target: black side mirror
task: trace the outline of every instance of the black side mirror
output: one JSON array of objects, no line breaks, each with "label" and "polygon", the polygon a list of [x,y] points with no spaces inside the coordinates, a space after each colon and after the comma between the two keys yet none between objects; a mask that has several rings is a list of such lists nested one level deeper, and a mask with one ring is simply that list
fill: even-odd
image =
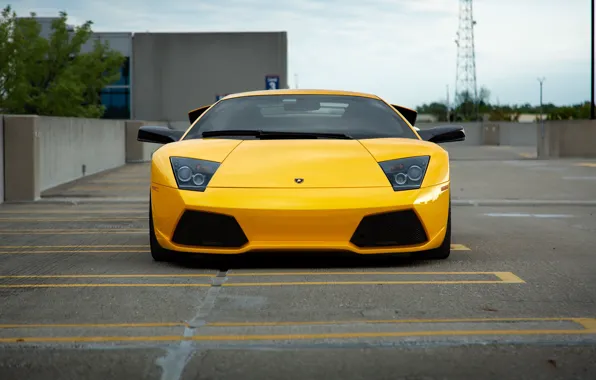
[{"label": "black side mirror", "polygon": [[181,130],[176,130],[161,126],[144,126],[139,128],[137,139],[138,141],[143,142],[162,144],[165,144],[178,141],[183,136],[185,131]]},{"label": "black side mirror", "polygon": [[451,125],[447,125],[426,129],[422,129],[417,132],[423,140],[431,142],[436,143],[456,142],[465,140],[465,131],[463,126]]}]

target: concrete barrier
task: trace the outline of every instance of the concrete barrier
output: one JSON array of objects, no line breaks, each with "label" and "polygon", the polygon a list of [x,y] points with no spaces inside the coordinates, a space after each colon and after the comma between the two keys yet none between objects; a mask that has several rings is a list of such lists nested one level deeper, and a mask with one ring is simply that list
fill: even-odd
[{"label": "concrete barrier", "polygon": [[0,204],[4,203],[4,129],[3,127],[4,115],[0,114]]},{"label": "concrete barrier", "polygon": [[137,136],[139,128],[145,125],[155,125],[168,126],[168,123],[162,122],[132,121],[126,121],[126,145],[125,149],[126,153],[126,162],[131,163],[146,162],[150,161],[153,153],[163,145],[158,144],[144,143],[137,141]]},{"label": "concrete barrier", "polygon": [[27,201],[38,200],[44,191],[87,176],[122,166],[127,162],[150,161],[151,153],[162,145],[155,144],[144,144],[135,140],[139,126],[147,124],[162,124],[135,121],[50,117],[41,117],[34,115],[5,115],[3,119],[4,123],[4,140],[1,145],[4,150],[3,157],[6,163],[4,174],[4,195],[0,198],[6,201]]},{"label": "concrete barrier", "polygon": [[[534,123],[499,122],[477,122],[453,123],[464,127],[466,134],[466,141],[453,144],[467,145],[510,146],[537,146],[537,142],[536,129],[539,125]],[[447,122],[441,123],[421,123],[417,125],[418,128],[425,129],[447,124]]]},{"label": "concrete barrier", "polygon": [[40,190],[41,192],[59,185],[90,175],[121,166],[125,164],[125,138],[124,121],[57,117],[43,117],[35,119],[38,121],[39,140]]},{"label": "concrete barrier", "polygon": [[[452,124],[463,125],[466,135],[466,140],[461,142],[449,143],[451,145],[455,144],[458,145],[468,146],[472,145],[475,146],[479,145],[483,145],[483,132],[481,123],[476,123],[473,122],[469,123],[454,123]],[[438,126],[449,124],[451,124],[447,122],[440,122],[436,123],[420,123],[415,125],[421,129],[427,129],[432,128]]]},{"label": "concrete barrier", "polygon": [[537,155],[539,159],[564,158],[596,158],[596,121],[588,120],[573,120],[569,121],[545,121],[543,130],[539,123],[536,132],[537,142]]},{"label": "concrete barrier", "polygon": [[[130,120],[109,120],[51,117],[41,117],[33,115],[4,115],[0,121],[0,179],[5,178],[0,185],[0,202],[39,200],[43,191],[84,177],[121,166],[128,162],[147,162],[161,145],[136,142],[139,127],[146,125],[163,125],[177,129],[188,126],[187,121],[171,122],[154,122]],[[465,142],[456,142],[449,145],[500,145],[537,147],[538,158],[556,158],[573,157],[596,158],[596,122],[587,120],[573,121],[554,121],[545,123],[543,132],[540,124],[529,124],[505,122],[463,123],[467,136]],[[426,129],[446,123],[419,123],[418,128]]]}]

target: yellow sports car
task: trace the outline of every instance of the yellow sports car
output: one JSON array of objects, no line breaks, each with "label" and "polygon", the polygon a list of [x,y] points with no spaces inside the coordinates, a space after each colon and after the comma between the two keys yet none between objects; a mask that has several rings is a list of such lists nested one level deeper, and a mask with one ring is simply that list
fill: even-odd
[{"label": "yellow sports car", "polygon": [[341,91],[305,90],[267,90],[229,95],[215,103],[189,112],[190,127],[185,132],[157,126],[140,127],[138,141],[165,144],[153,153],[151,165],[150,215],[150,244],[152,257],[159,262],[173,259],[177,252],[209,254],[240,254],[250,251],[349,251],[360,254],[392,254],[409,253],[421,258],[444,259],[450,255],[451,235],[450,168],[448,153],[436,143],[465,140],[465,133],[461,126],[445,126],[422,130],[415,129],[416,111],[388,103],[375,95]]}]

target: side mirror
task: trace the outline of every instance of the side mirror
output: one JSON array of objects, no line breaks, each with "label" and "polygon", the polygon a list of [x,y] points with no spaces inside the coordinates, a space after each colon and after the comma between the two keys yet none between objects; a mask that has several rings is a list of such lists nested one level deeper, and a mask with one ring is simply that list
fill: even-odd
[{"label": "side mirror", "polygon": [[171,129],[167,127],[159,126],[144,126],[139,128],[137,139],[138,141],[143,142],[163,144],[179,141],[182,136],[183,136],[185,131]]},{"label": "side mirror", "polygon": [[418,131],[418,133],[423,140],[439,144],[440,143],[453,142],[464,141],[466,136],[463,126],[450,125],[441,126],[422,130]]}]

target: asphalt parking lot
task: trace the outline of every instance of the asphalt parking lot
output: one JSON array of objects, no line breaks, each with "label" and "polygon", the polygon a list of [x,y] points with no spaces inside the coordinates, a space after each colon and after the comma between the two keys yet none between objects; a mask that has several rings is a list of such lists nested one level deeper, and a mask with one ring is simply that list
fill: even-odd
[{"label": "asphalt parking lot", "polygon": [[453,168],[453,250],[450,259],[436,262],[350,257],[310,257],[278,255],[207,262],[189,259],[174,263],[153,263],[148,250],[148,164],[136,164],[45,192],[43,201],[26,204],[0,204],[0,379],[116,378],[121,379],[279,379],[331,378],[352,379],[442,379],[450,378],[515,379],[593,379],[596,368],[596,160],[535,161],[531,148],[449,146]]}]

